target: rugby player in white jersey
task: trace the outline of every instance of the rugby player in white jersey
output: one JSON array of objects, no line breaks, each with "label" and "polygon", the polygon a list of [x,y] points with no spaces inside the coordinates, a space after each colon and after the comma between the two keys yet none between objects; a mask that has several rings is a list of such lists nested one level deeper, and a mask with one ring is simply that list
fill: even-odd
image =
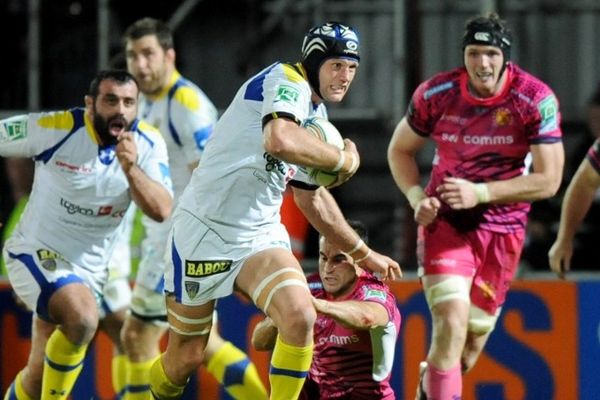
[{"label": "rugby player in white jersey", "polygon": [[339,23],[327,23],[313,28],[307,33],[302,48],[302,62],[296,64],[276,63],[269,66],[243,84],[230,105],[217,123],[200,161],[174,212],[168,252],[170,259],[165,272],[169,333],[169,341],[166,351],[153,365],[151,371],[151,391],[157,399],[174,399],[181,396],[187,381],[201,363],[211,327],[216,299],[230,295],[234,289],[244,293],[273,320],[279,331],[271,361],[270,377],[271,399],[289,400],[297,398],[311,363],[313,342],[312,331],[316,315],[303,271],[290,249],[289,236],[280,221],[280,208],[287,183],[292,187],[296,202],[313,226],[332,243],[349,252],[361,266],[381,274],[382,278],[395,278],[401,274],[399,265],[393,260],[370,249],[347,223],[335,200],[326,188],[314,186],[302,165],[340,173],[334,185],[342,184],[355,173],[359,164],[359,155],[353,142],[346,140],[344,150],[321,141],[307,132],[301,125],[306,118],[315,115],[327,117],[323,101],[341,102],[354,78],[359,64],[359,41],[354,29]]},{"label": "rugby player in white jersey", "polygon": [[[131,289],[129,280],[131,271],[131,250],[129,240],[131,236],[135,207],[131,206],[128,210],[120,229],[124,229],[121,237],[127,240],[120,240],[115,246],[108,264],[109,271],[107,281],[103,288],[101,305],[99,309],[99,325],[98,330],[104,332],[114,344],[111,373],[112,382],[115,393],[119,393],[125,385],[126,364],[122,361],[127,358],[121,343],[121,330],[131,303]],[[33,160],[21,157],[4,159],[8,168],[7,176],[16,204],[10,214],[7,225],[2,229],[2,243],[9,238],[22,215],[28,200],[32,185],[34,166]],[[16,304],[27,309],[26,305],[15,295]],[[6,275],[3,259],[0,259],[2,274]]]},{"label": "rugby player in white jersey", "polygon": [[[199,160],[217,119],[217,110],[208,97],[193,83],[183,77],[176,69],[173,36],[169,27],[161,21],[151,18],[143,18],[130,25],[124,33],[124,47],[128,70],[135,76],[140,86],[140,116],[161,131],[167,145],[175,202],[182,192]],[[150,394],[150,367],[160,353],[159,341],[167,329],[167,315],[163,290],[163,281],[166,245],[171,222],[157,223],[148,218],[143,218],[146,235],[142,244],[142,257],[136,277],[132,303],[122,331],[123,344],[128,358],[126,380],[121,397],[126,400],[148,398]],[[243,400],[248,399],[259,400],[267,398],[266,390],[254,366],[245,354],[230,342],[222,339],[215,327],[211,333],[204,362],[208,370],[224,387],[233,398]]]},{"label": "rugby player in white jersey", "polygon": [[159,222],[168,218],[172,208],[172,194],[166,146],[158,131],[137,119],[138,86],[133,76],[124,71],[110,70],[100,72],[94,79],[85,98],[85,107],[49,113],[33,113],[0,120],[0,156],[32,157],[35,161],[35,172],[32,192],[22,218],[3,250],[10,282],[15,292],[33,312],[31,352],[27,365],[17,376],[5,395],[5,399],[67,399],[81,369],[86,349],[97,329],[102,290],[108,277],[108,262],[120,230],[122,219],[132,200],[146,214]]}]

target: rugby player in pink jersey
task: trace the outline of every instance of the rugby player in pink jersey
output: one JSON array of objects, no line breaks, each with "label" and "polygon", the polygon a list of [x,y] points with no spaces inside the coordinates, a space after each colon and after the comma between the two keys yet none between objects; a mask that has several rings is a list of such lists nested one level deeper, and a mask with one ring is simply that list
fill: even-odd
[{"label": "rugby player in pink jersey", "polygon": [[[416,395],[420,399],[461,399],[463,374],[473,367],[494,327],[517,267],[523,244],[530,202],[554,196],[561,182],[564,160],[558,101],[548,86],[510,61],[511,33],[496,13],[468,20],[463,39],[464,66],[435,76],[421,84],[414,93],[406,114],[397,126],[388,149],[388,159],[393,178],[414,209],[414,219],[419,225],[417,249],[419,273],[432,318],[432,338],[426,362],[421,363],[421,381]],[[424,190],[420,187],[421,177],[415,157],[429,138],[437,144],[430,179]]]},{"label": "rugby player in pink jersey", "polygon": [[[318,314],[313,333],[314,341],[313,360],[299,400],[321,399],[368,400],[394,400],[395,396],[390,384],[391,371],[394,358],[396,342],[400,329],[401,317],[395,298],[388,287],[371,273],[361,268],[351,256],[321,236],[319,244],[319,272],[311,275],[307,278],[314,306]],[[257,350],[271,350],[275,344],[277,329],[269,317],[257,324],[251,341]],[[367,232],[363,224],[357,221],[349,221],[350,226],[356,231],[364,242],[368,242]]]},{"label": "rugby player in pink jersey", "polygon": [[571,259],[573,254],[575,234],[581,225],[593,202],[597,191],[600,186],[600,139],[596,139],[578,168],[566,191],[562,205],[559,229],[557,237],[548,254],[550,267],[561,279],[565,278],[565,273],[571,269]]}]

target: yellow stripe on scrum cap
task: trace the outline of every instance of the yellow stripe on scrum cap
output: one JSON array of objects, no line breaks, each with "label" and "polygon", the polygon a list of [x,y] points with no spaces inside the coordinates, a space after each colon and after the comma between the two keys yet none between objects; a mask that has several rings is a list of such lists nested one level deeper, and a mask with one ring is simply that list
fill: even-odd
[{"label": "yellow stripe on scrum cap", "polygon": [[38,125],[43,128],[50,129],[71,130],[74,125],[74,119],[72,113],[68,111],[62,111],[43,116],[37,121]]}]

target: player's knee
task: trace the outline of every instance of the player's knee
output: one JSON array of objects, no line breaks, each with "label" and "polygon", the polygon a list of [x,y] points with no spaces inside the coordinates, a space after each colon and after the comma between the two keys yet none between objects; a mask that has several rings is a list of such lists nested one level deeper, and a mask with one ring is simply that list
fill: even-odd
[{"label": "player's knee", "polygon": [[136,326],[135,326],[127,321],[126,322],[121,330],[120,337],[121,341],[127,353],[135,352],[141,340],[140,337],[140,333]]},{"label": "player's knee", "polygon": [[298,303],[294,303],[288,307],[282,315],[284,316],[278,325],[281,331],[296,332],[307,332],[311,331],[316,320],[316,313],[313,307],[304,307],[299,305]]},{"label": "player's knee", "polygon": [[438,315],[434,320],[434,324],[433,339],[440,350],[444,351],[448,351],[454,354],[460,349],[462,348],[466,340],[467,332],[467,327],[466,320],[455,313],[450,312],[442,315]]},{"label": "player's knee", "polygon": [[204,359],[205,355],[204,348],[205,346],[200,343],[202,337],[195,337],[180,343],[178,351],[178,365],[180,365],[182,371],[192,371],[198,368],[202,363]]},{"label": "player's knee", "polygon": [[90,315],[86,313],[74,313],[72,316],[62,323],[62,330],[70,342],[79,345],[88,344],[93,338],[98,328],[98,319],[96,314]]}]

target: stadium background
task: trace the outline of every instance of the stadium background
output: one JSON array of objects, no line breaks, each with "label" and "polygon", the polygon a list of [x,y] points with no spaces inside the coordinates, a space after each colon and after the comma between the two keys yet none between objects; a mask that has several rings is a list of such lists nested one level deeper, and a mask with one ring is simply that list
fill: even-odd
[{"label": "stadium background", "polygon": [[[585,103],[598,83],[600,66],[600,2],[593,0],[282,0],[129,0],[0,0],[0,41],[3,51],[0,98],[0,117],[27,111],[58,109],[81,104],[91,76],[98,69],[107,66],[120,50],[120,35],[129,23],[145,15],[168,20],[175,30],[177,65],[182,74],[199,84],[222,111],[241,83],[252,73],[275,60],[296,61],[304,31],[313,24],[327,20],[342,20],[358,28],[362,41],[362,60],[359,74],[344,104],[330,108],[331,118],[343,134],[357,142],[362,159],[361,171],[347,184],[333,191],[348,217],[364,220],[372,232],[372,246],[399,259],[408,275],[405,282],[394,285],[404,319],[394,372],[394,384],[399,398],[410,398],[415,386],[418,362],[426,350],[428,316],[414,276],[414,226],[406,203],[395,187],[387,168],[385,152],[395,123],[402,117],[410,94],[419,82],[437,72],[461,64],[460,39],[465,19],[483,10],[497,10],[516,34],[512,59],[550,84],[561,102],[568,163],[563,190],[580,158],[579,149],[591,140],[585,124]],[[555,235],[561,194],[554,199],[535,204],[519,280],[509,297],[505,312],[483,360],[467,379],[465,399],[595,399],[599,389],[588,375],[598,370],[600,352],[597,272],[600,260],[594,246],[600,225],[593,213],[580,237],[578,272],[570,282],[557,282],[547,272],[545,255]],[[14,307],[7,283],[0,288],[1,380],[2,390],[25,361],[30,316]],[[111,350],[101,336],[88,357],[94,357],[74,398],[110,398],[107,358]],[[235,298],[220,305],[247,317],[248,325],[241,332],[223,313],[223,334],[245,349],[257,311]],[[0,222],[5,222],[14,202],[4,174],[3,161],[0,166]],[[315,243],[313,231],[307,240],[307,267],[314,267]],[[222,395],[203,377],[203,398],[217,398]],[[420,159],[425,168],[431,160],[430,149]],[[249,352],[265,368],[266,356]],[[591,246],[585,247],[585,236],[593,238]]]}]

